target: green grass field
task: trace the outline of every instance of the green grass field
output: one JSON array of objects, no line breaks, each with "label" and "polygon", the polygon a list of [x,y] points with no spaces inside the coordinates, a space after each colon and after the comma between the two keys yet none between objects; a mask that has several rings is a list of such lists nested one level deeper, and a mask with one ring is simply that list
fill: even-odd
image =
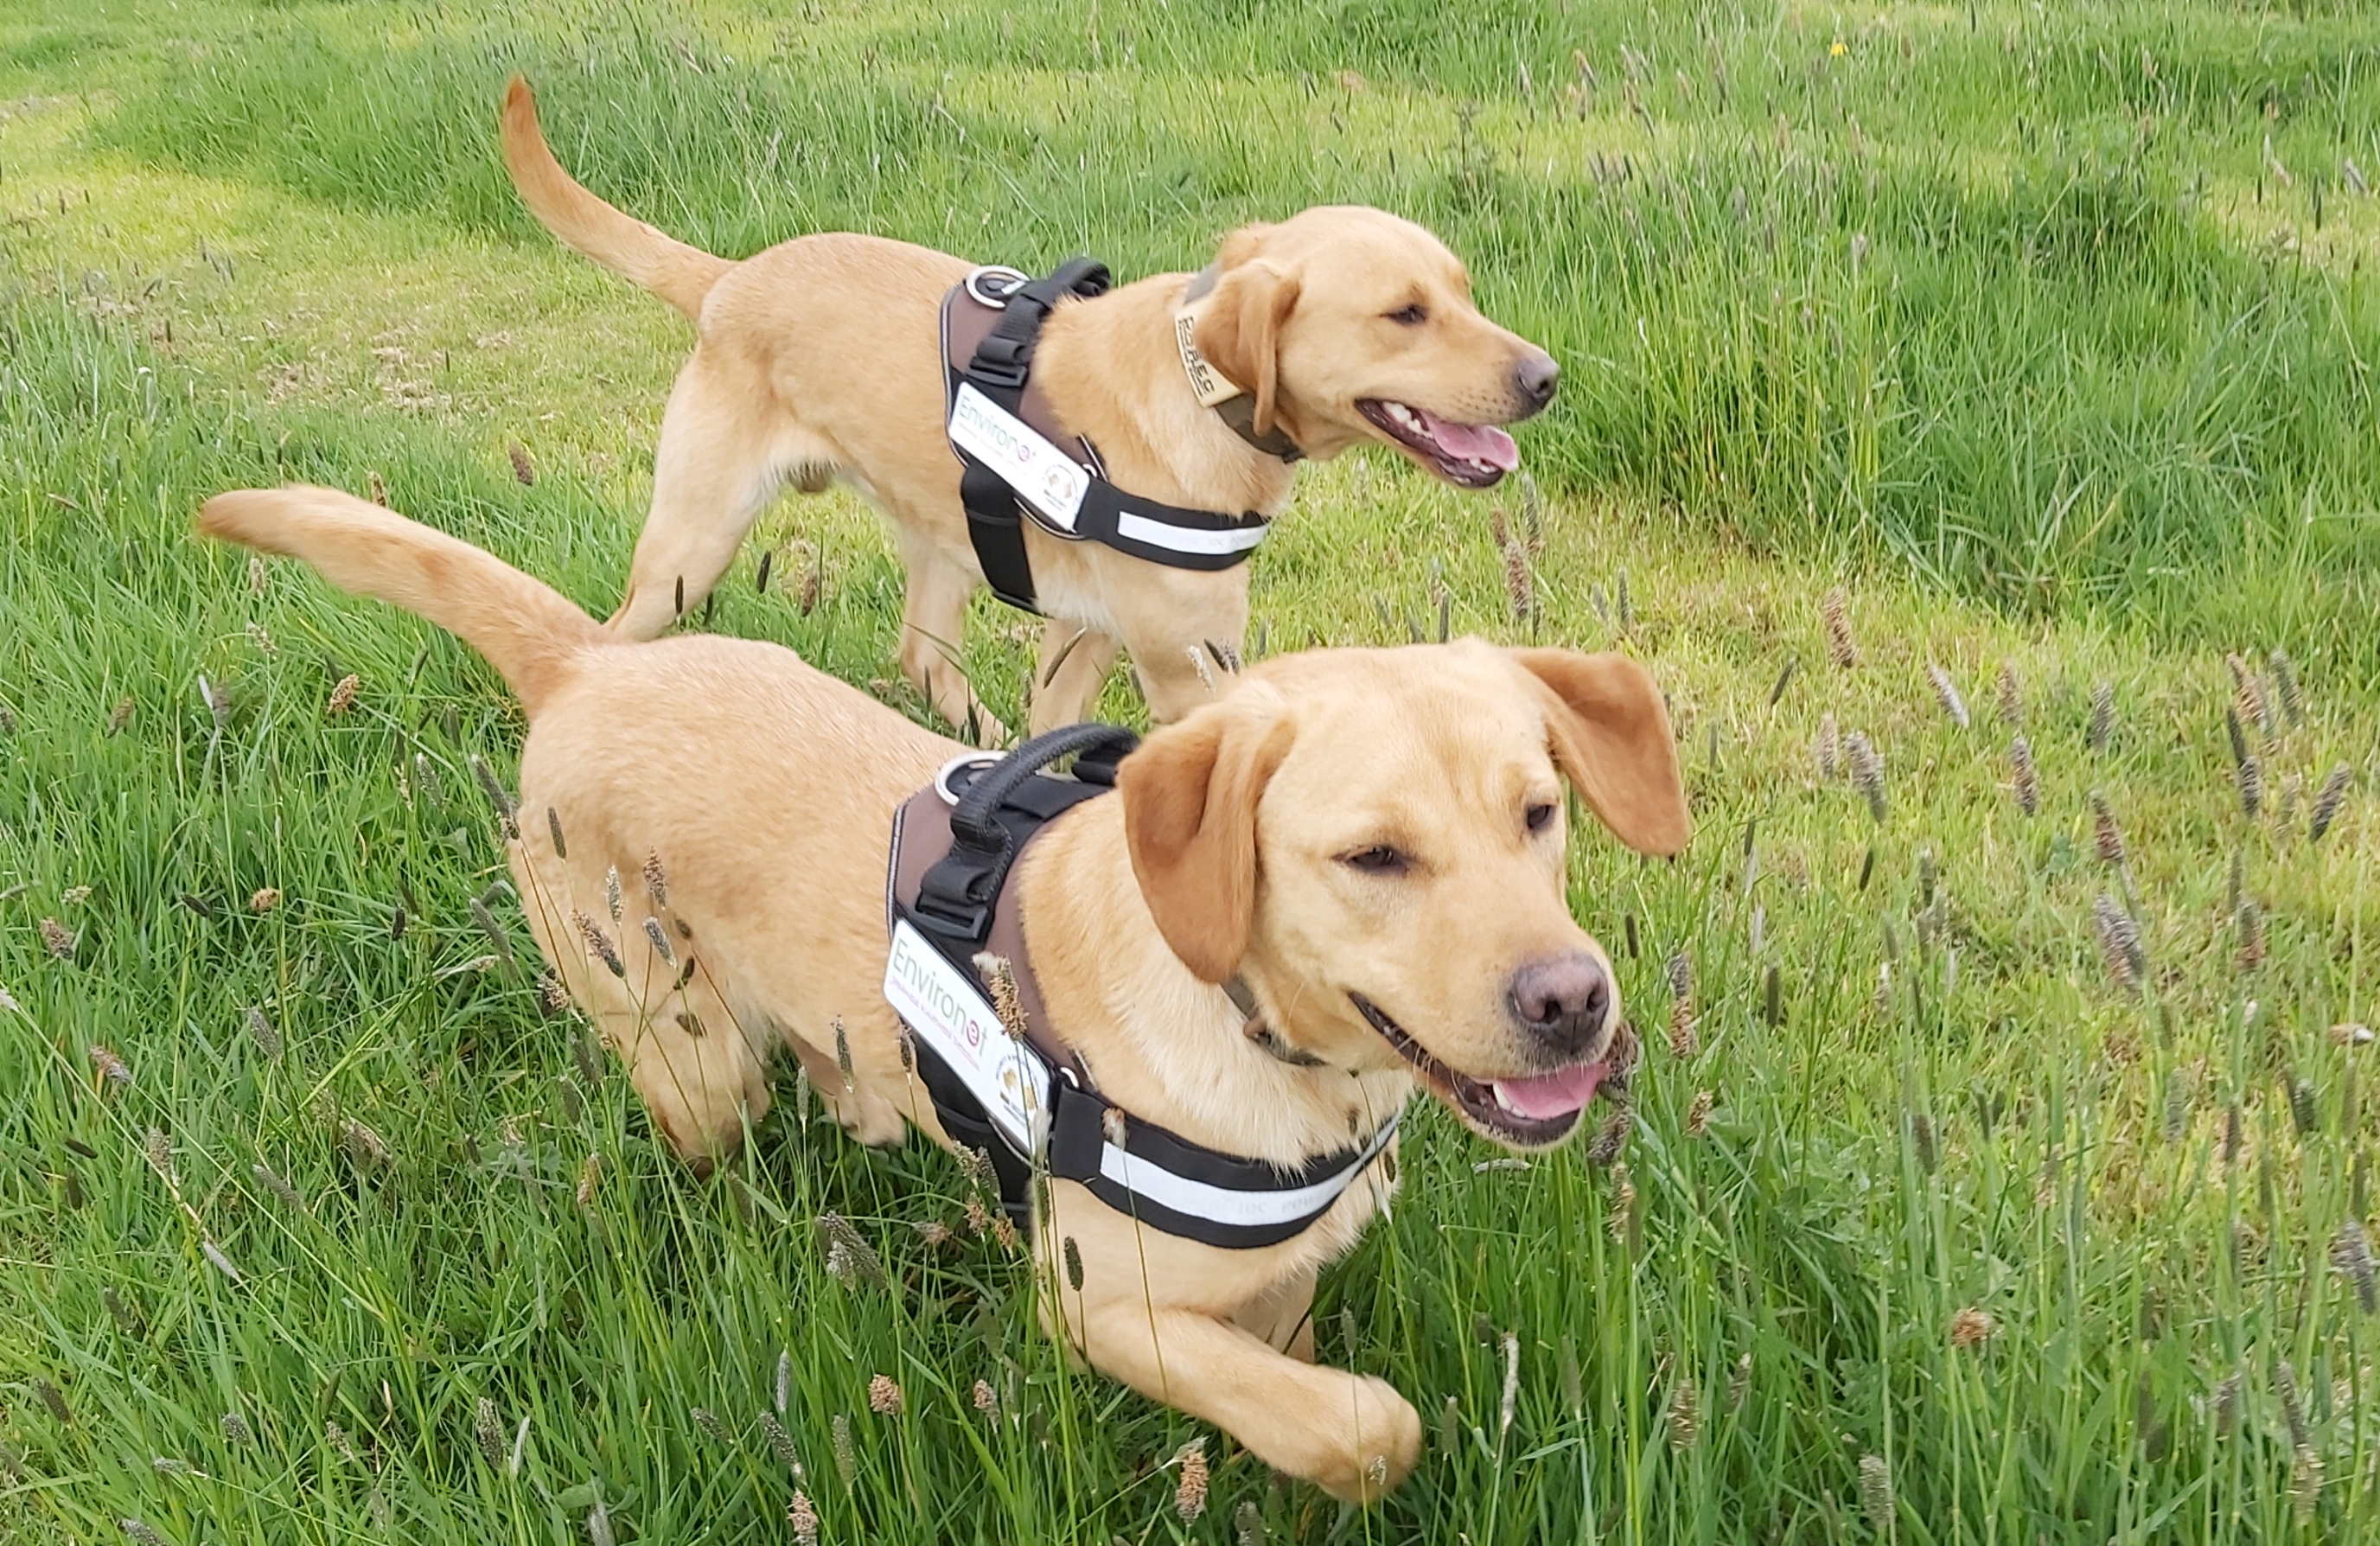
[{"label": "green grass field", "polygon": [[[797,1489],[830,1542],[2348,1541],[2380,1525],[2380,1370],[2373,1218],[2380,709],[2380,18],[2360,4],[1799,5],[1226,0],[671,5],[0,0],[0,1541],[425,1542],[789,1540]],[[1027,266],[1093,250],[1128,274],[1196,266],[1222,229],[1323,200],[1377,201],[1433,224],[1471,262],[1488,310],[1556,349],[1564,395],[1521,439],[1538,490],[1459,496],[1379,455],[1319,469],[1256,570],[1256,611],[1272,650],[1459,630],[1635,651],[1672,692],[1700,833],[1675,868],[1578,842],[1576,907],[1614,952],[1650,1053],[1617,1163],[1584,1144],[1520,1167],[1419,1110],[1398,1212],[1322,1285],[1322,1355],[1399,1385],[1432,1434],[1415,1478],[1379,1510],[1342,1510],[1186,1419],[1061,1367],[1017,1260],[960,1226],[966,1183],[936,1153],[862,1153],[792,1099],[720,1180],[682,1172],[575,1017],[545,1012],[473,757],[509,776],[520,717],[485,666],[426,626],[188,537],[196,503],[223,487],[299,478],[370,490],[609,610],[642,511],[661,402],[687,335],[665,308],[555,248],[516,206],[492,152],[493,103],[511,69],[534,76],[562,158],[625,207],[730,255],[818,226],[876,230]],[[780,505],[721,591],[712,627],[770,639],[922,714],[892,665],[900,577],[875,520],[842,495]],[[1014,723],[1027,654],[1016,618],[979,607],[969,665]],[[890,1284],[831,1277],[819,1219],[851,1220]],[[1203,1436],[1212,1480],[1186,1519],[1179,1453]]]}]

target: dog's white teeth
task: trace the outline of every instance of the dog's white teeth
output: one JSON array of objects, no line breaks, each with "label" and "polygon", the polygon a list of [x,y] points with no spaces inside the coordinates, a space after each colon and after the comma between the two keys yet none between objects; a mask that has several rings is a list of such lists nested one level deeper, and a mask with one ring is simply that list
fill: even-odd
[{"label": "dog's white teeth", "polygon": [[1390,416],[1402,427],[1418,431],[1421,427],[1421,422],[1415,411],[1405,405],[1398,402],[1390,402],[1386,406]]}]

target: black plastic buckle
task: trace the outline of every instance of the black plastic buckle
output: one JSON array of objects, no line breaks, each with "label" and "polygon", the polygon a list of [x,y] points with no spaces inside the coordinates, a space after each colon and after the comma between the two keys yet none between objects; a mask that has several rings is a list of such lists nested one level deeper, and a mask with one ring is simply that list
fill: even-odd
[{"label": "black plastic buckle", "polygon": [[1032,355],[1031,347],[1023,340],[1003,338],[993,335],[983,339],[963,374],[966,379],[976,383],[1011,391],[1021,389],[1028,379]]},{"label": "black plastic buckle", "polygon": [[910,910],[921,925],[941,937],[979,949],[988,938],[993,917],[992,904],[977,902],[964,896],[951,897],[939,894],[933,883],[936,877],[929,873],[921,884],[920,892]]}]

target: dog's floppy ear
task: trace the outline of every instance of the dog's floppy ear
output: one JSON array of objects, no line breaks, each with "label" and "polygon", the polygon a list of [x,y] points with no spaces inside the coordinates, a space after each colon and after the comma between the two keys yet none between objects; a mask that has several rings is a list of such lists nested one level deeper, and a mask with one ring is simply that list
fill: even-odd
[{"label": "dog's floppy ear", "polygon": [[1247,947],[1253,924],[1257,874],[1256,823],[1257,803],[1294,735],[1279,696],[1250,684],[1151,736],[1121,763],[1118,781],[1129,856],[1146,902],[1165,941],[1195,975],[1207,982],[1221,983],[1234,973]]},{"label": "dog's floppy ear", "polygon": [[1299,282],[1271,262],[1256,256],[1264,226],[1242,228],[1225,242],[1219,256],[1220,278],[1203,306],[1193,338],[1197,349],[1222,375],[1254,397],[1252,425],[1257,434],[1270,433],[1277,421],[1277,359],[1281,331],[1299,297]]},{"label": "dog's floppy ear", "polygon": [[1555,649],[1520,649],[1510,653],[1551,696],[1548,724],[1555,760],[1597,818],[1625,845],[1641,853],[1668,857],[1682,849],[1691,835],[1691,823],[1669,715],[1661,694],[1643,666],[1615,652],[1591,654]]}]

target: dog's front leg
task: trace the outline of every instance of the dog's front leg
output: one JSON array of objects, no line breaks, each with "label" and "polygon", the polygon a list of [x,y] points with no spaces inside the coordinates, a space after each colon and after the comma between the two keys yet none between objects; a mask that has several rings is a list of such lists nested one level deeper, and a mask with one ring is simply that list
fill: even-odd
[{"label": "dog's front leg", "polygon": [[1036,735],[1088,720],[1120,648],[1115,638],[1078,623],[1052,618],[1043,626],[1030,708],[1030,733]]},{"label": "dog's front leg", "polygon": [[1155,1304],[1137,1288],[1137,1272],[1117,1272],[1117,1293],[1102,1293],[1089,1275],[1080,1293],[1062,1284],[1056,1293],[1069,1338],[1095,1368],[1148,1395],[1221,1428],[1273,1468],[1310,1480],[1342,1500],[1371,1503],[1402,1482],[1419,1456],[1422,1424],[1414,1407],[1385,1381],[1298,1360],[1235,1324],[1200,1311]]}]

